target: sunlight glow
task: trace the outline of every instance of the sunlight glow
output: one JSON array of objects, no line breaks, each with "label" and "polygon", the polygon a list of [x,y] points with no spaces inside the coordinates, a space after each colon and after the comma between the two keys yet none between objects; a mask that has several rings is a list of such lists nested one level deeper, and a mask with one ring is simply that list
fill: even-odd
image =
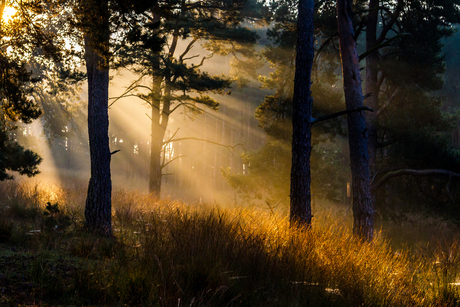
[{"label": "sunlight glow", "polygon": [[13,18],[17,11],[15,8],[11,7],[5,7],[3,12],[3,16],[2,17],[3,21],[8,22]]}]

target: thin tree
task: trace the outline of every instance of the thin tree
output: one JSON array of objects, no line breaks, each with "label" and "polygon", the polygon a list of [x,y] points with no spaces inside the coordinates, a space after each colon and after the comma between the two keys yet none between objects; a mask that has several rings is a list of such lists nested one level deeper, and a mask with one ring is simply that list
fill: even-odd
[{"label": "thin tree", "polygon": [[310,226],[312,217],[311,210],[311,193],[310,189],[311,177],[310,166],[311,144],[311,131],[312,105],[313,103],[311,95],[311,72],[313,64],[314,50],[314,0],[300,0],[298,4],[298,16],[297,31],[298,35],[296,49],[296,54],[293,105],[293,109],[292,124],[293,128],[292,151],[291,181],[290,194],[290,221],[292,225],[296,224]]},{"label": "thin tree", "polygon": [[[354,218],[353,233],[369,241],[373,239],[374,219],[374,211],[370,191],[368,147],[367,146],[368,139],[365,120],[364,111],[359,112],[354,112],[347,115],[352,180],[353,202],[353,212]],[[339,40],[342,63],[342,70],[344,91],[347,110],[359,109],[363,107],[363,96],[361,86],[361,79],[359,65],[359,56],[357,50],[357,46],[354,36],[354,32],[352,20],[353,14],[350,0],[337,0],[337,9]]]},{"label": "thin tree", "polygon": [[[240,13],[249,1],[243,0],[222,3],[215,0],[209,0],[193,3],[182,1],[166,1],[152,5],[139,15],[144,19],[134,25],[120,47],[119,66],[128,67],[140,76],[129,88],[111,104],[123,97],[135,96],[143,100],[151,109],[149,116],[151,123],[149,180],[149,192],[159,197],[161,193],[162,165],[161,157],[170,116],[174,111],[183,109],[192,116],[203,113],[202,106],[217,110],[220,103],[208,95],[209,92],[224,94],[230,90],[231,79],[224,76],[213,76],[200,70],[204,63],[215,54],[228,55],[236,51],[249,54],[257,38],[255,33],[239,25],[243,18]],[[200,43],[210,54],[203,56],[190,51]],[[185,48],[180,48],[181,43],[185,43]],[[249,48],[245,47],[249,43]]]}]

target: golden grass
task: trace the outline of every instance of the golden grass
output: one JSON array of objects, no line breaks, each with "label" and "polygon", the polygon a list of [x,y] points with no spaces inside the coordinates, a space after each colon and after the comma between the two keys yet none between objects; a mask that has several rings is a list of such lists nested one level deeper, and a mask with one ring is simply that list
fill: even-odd
[{"label": "golden grass", "polygon": [[[237,208],[201,205],[190,205],[170,200],[158,200],[141,193],[118,190],[113,194],[113,225],[115,240],[98,237],[83,231],[82,225],[85,191],[59,187],[16,185],[12,183],[0,183],[0,192],[7,196],[0,203],[1,220],[11,219],[19,221],[9,239],[0,248],[7,249],[16,246],[36,254],[51,254],[40,264],[46,268],[57,257],[67,257],[72,264],[72,274],[55,277],[65,288],[40,275],[53,274],[51,270],[34,271],[31,278],[49,280],[50,287],[41,290],[42,303],[57,303],[45,295],[51,289],[56,293],[62,293],[59,303],[90,305],[167,306],[454,306],[460,303],[460,293],[455,283],[460,265],[460,245],[455,237],[444,238],[442,233],[436,234],[439,238],[417,249],[393,250],[380,232],[373,243],[361,242],[352,236],[346,210],[334,214],[317,204],[315,219],[311,230],[290,227],[285,212],[274,212],[257,208]],[[61,212],[50,220],[41,213],[50,201],[58,204]],[[67,216],[72,222],[62,231],[56,231],[45,225]],[[21,213],[21,209],[12,209],[14,204],[19,208],[35,208],[35,215]],[[29,235],[29,231],[34,229],[41,230],[38,234]],[[20,237],[19,231],[28,235]]]}]

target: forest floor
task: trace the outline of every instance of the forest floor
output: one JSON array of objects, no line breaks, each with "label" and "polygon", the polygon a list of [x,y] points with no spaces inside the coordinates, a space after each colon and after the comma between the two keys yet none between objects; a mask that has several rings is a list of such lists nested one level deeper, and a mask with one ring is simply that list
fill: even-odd
[{"label": "forest floor", "polygon": [[[122,191],[115,191],[113,199],[113,238],[108,239],[86,232],[83,226],[84,189],[67,189],[55,186],[8,183],[0,183],[0,270],[0,306],[270,306],[459,306],[460,292],[456,283],[460,266],[460,243],[449,225],[432,218],[414,228],[414,222],[399,225],[392,230],[385,223],[372,244],[359,241],[350,234],[350,213],[347,208],[333,207],[327,203],[317,205],[312,230],[290,228],[285,212],[274,212],[260,208],[190,205],[168,200],[160,201],[142,193]],[[402,244],[404,235],[416,237],[416,242]],[[388,239],[396,239],[392,246]]]}]

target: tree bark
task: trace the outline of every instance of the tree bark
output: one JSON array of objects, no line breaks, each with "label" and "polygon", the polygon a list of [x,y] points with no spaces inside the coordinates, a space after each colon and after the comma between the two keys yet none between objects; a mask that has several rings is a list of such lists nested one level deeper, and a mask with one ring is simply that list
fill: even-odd
[{"label": "tree bark", "polygon": [[[347,115],[350,153],[352,180],[353,204],[353,212],[354,218],[353,233],[369,241],[373,240],[373,219],[374,215],[373,204],[371,199],[369,174],[368,141],[364,112],[354,112]],[[363,96],[361,86],[361,79],[359,65],[359,59],[356,42],[354,39],[354,33],[352,21],[351,0],[338,0],[337,5],[338,27],[342,67],[343,80],[346,104],[347,110],[353,110],[363,107]]]},{"label": "tree bark", "polygon": [[155,196],[159,198],[161,193],[161,182],[162,178],[161,159],[161,152],[163,144],[163,140],[165,131],[161,128],[160,119],[159,106],[152,105],[151,110],[151,129],[150,152],[150,161],[149,184],[149,192]]},{"label": "tree bark", "polygon": [[299,12],[297,30],[298,34],[296,50],[296,65],[294,85],[293,108],[293,113],[292,122],[293,128],[292,151],[291,183],[290,190],[290,219],[291,225],[301,225],[310,226],[312,217],[311,210],[311,194],[310,189],[311,179],[310,166],[311,144],[311,129],[312,101],[310,88],[311,86],[311,72],[313,63],[314,51],[314,0],[300,0],[298,6]]},{"label": "tree bark", "polygon": [[[378,112],[380,88],[378,84],[378,51],[374,51],[366,56],[366,70],[365,93],[370,95],[366,100],[366,105]],[[368,140],[369,166],[372,177],[376,172],[376,161],[378,145],[377,131],[376,127],[377,113],[372,114],[368,114],[366,118],[366,124],[368,131]],[[369,7],[368,20],[366,24],[366,50],[372,50],[377,44],[377,39],[378,11],[379,1],[377,0],[369,0]],[[375,204],[375,195],[373,195],[373,201]]]},{"label": "tree bark", "polygon": [[111,155],[109,145],[108,128],[109,124],[108,113],[108,87],[109,81],[108,54],[107,49],[109,37],[108,8],[108,1],[99,1],[90,3],[92,16],[98,16],[96,24],[88,30],[85,36],[85,55],[88,78],[88,127],[91,167],[91,175],[88,188],[85,211],[86,226],[91,230],[111,237],[111,192],[112,188],[110,168]]},{"label": "tree bark", "polygon": [[161,194],[162,168],[162,164],[161,155],[163,147],[163,143],[169,120],[171,105],[170,99],[171,91],[171,86],[169,82],[170,77],[167,75],[164,79],[165,84],[165,91],[163,95],[161,92],[161,86],[164,78],[158,77],[156,78],[154,88],[155,97],[151,107],[152,111],[151,118],[152,122],[151,127],[151,148],[150,165],[149,188],[149,192],[159,198]]},{"label": "tree bark", "polygon": [[[169,81],[170,78],[167,74],[164,78],[160,76],[154,77],[153,83],[153,91],[154,97],[152,102],[151,127],[151,139],[149,185],[149,192],[160,199],[161,196],[162,170],[161,154],[163,146],[163,142],[169,120],[170,109],[171,101],[170,103],[171,88]],[[173,56],[177,44],[178,36],[177,34],[173,37],[173,41],[168,54],[170,58]],[[153,71],[160,69],[159,62],[152,63]],[[155,22],[161,21],[160,20],[159,16],[152,11],[153,18]],[[165,83],[165,89],[163,94],[161,90],[163,82]]]}]

